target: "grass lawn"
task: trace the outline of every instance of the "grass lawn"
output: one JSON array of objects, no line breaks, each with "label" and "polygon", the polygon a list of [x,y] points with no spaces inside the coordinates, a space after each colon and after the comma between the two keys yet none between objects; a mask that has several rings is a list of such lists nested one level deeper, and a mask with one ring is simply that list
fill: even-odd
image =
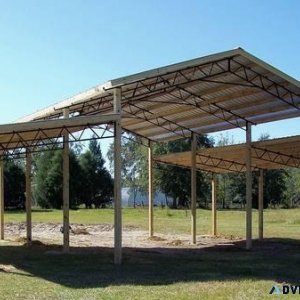
[{"label": "grass lawn", "polygon": [[[299,268],[300,264],[300,208],[291,210],[265,210],[265,242],[254,242],[254,251],[245,251],[242,242],[236,242],[231,246],[218,246],[205,249],[178,250],[171,247],[162,253],[157,249],[140,249],[128,248],[124,249],[124,264],[120,266],[113,266],[113,250],[104,248],[92,249],[75,249],[74,253],[69,255],[48,254],[49,250],[56,250],[57,246],[36,245],[29,247],[4,241],[0,243],[0,299],[7,299],[203,299],[268,299],[281,296],[268,294],[271,288],[276,283],[280,288],[283,283],[300,284]],[[169,210],[155,209],[155,229],[157,233],[188,233],[190,225],[190,212]],[[218,213],[218,231],[225,235],[244,236],[245,220],[245,213],[238,211],[222,211]],[[109,210],[87,210],[71,211],[71,223],[113,223],[113,212]],[[123,218],[125,224],[147,229],[147,209],[124,209]],[[33,212],[33,222],[61,222],[63,214],[59,211]],[[208,234],[210,230],[210,211],[198,210],[198,234]],[[25,213],[6,213],[6,222],[19,222],[25,220]],[[255,238],[257,230],[257,216],[254,210],[253,232]],[[284,299],[292,299],[298,296],[285,295]]]}]

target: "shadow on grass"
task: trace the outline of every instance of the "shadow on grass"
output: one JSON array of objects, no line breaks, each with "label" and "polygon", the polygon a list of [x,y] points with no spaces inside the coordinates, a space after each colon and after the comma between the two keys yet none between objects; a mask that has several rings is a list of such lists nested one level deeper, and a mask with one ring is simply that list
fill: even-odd
[{"label": "shadow on grass", "polygon": [[267,239],[262,242],[254,241],[254,248],[251,252],[244,250],[244,242],[234,242],[230,245],[222,245],[198,249],[166,248],[123,248],[123,266],[117,266],[113,265],[113,249],[100,247],[82,247],[72,248],[71,254],[60,254],[61,248],[54,245],[44,245],[38,243],[30,247],[24,246],[0,245],[0,266],[11,266],[19,272],[34,276],[72,288],[88,288],[127,284],[134,285],[166,285],[178,282],[187,282],[196,281],[201,282],[252,279],[261,280],[269,280],[294,284],[300,284],[299,268],[300,264],[300,241],[289,239]]}]

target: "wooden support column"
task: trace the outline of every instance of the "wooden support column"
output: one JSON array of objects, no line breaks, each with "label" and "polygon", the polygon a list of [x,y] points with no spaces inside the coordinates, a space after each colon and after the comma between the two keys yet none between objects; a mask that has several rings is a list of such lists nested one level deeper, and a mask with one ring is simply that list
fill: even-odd
[{"label": "wooden support column", "polygon": [[153,224],[153,201],[154,197],[153,186],[153,154],[152,143],[153,142],[149,141],[148,150],[148,181],[149,185],[148,189],[149,205],[149,237],[153,237],[153,231],[154,233]]},{"label": "wooden support column", "polygon": [[26,176],[26,220],[27,240],[27,245],[30,245],[32,241],[32,209],[31,211],[32,203],[32,197],[31,184],[31,180],[32,176],[31,175],[32,161],[32,157],[30,152],[29,149],[26,149]]},{"label": "wooden support column", "polygon": [[[115,122],[114,151],[114,263],[118,265],[122,263],[122,213],[121,184],[121,135],[122,131],[121,126],[121,121],[120,119]],[[121,114],[121,102],[122,94],[120,88],[116,88],[114,91],[114,114]]]},{"label": "wooden support column", "polygon": [[246,129],[246,181],[246,249],[249,250],[252,248],[252,180],[251,159],[251,125],[247,122]]},{"label": "wooden support column", "polygon": [[216,174],[213,173],[212,176],[211,187],[212,205],[211,203],[212,215],[212,235],[215,236],[217,235],[217,189],[216,182],[217,184]]},{"label": "wooden support column", "polygon": [[[63,251],[65,252],[69,252],[69,236],[70,232],[69,227],[70,227],[69,216],[69,166],[69,136],[68,132],[65,132],[64,135],[63,139],[64,143],[63,154]],[[65,118],[69,118],[69,111],[68,109],[64,109],[63,113],[64,117]]]},{"label": "wooden support column", "polygon": [[259,240],[263,240],[263,218],[264,194],[263,187],[264,183],[264,179],[263,177],[264,173],[262,169],[260,169],[259,177],[258,190],[258,223],[259,221],[258,227],[259,231],[258,236],[259,234]]},{"label": "wooden support column", "polygon": [[1,230],[0,235],[1,240],[4,240],[4,162],[2,159],[0,162],[0,232]]},{"label": "wooden support column", "polygon": [[197,184],[196,177],[197,173],[196,166],[196,158],[197,142],[197,138],[196,134],[192,134],[191,145],[191,242],[196,245],[196,208],[197,188]]}]

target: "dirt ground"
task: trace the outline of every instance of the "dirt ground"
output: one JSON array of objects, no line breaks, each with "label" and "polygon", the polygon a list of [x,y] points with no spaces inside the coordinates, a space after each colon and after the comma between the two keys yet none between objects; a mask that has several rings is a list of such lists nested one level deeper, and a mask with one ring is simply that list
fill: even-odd
[{"label": "dirt ground", "polygon": [[[148,232],[132,226],[123,226],[123,247],[144,248],[160,247],[193,248],[200,248],[209,247],[217,245],[229,245],[242,239],[232,236],[225,237],[221,236],[214,237],[205,235],[197,235],[197,245],[190,244],[190,236],[187,234],[158,234],[151,238],[148,237]],[[113,247],[114,235],[114,230],[113,225],[109,224],[86,225],[80,224],[71,224],[70,239],[70,247]],[[32,228],[32,241],[39,241],[45,244],[56,244],[61,245],[63,238],[62,229],[60,224],[44,223],[35,223]],[[26,233],[26,223],[7,223],[5,226],[5,238],[8,240],[19,242],[25,241]]]}]

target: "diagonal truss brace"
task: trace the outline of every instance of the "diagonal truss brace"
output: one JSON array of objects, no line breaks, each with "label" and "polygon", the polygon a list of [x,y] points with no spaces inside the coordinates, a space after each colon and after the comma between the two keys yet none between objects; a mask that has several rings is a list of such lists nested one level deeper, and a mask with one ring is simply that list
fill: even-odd
[{"label": "diagonal truss brace", "polygon": [[261,160],[269,162],[276,163],[283,166],[288,167],[300,168],[300,157],[297,157],[292,155],[288,155],[283,153],[270,150],[269,149],[252,146],[252,157]]},{"label": "diagonal truss brace", "polygon": [[241,79],[245,82],[250,83],[254,87],[261,89],[267,93],[278,99],[288,105],[300,111],[300,95],[293,92],[282,84],[277,83],[266,76],[257,72],[249,67],[244,65],[233,58],[231,61],[231,66],[238,65],[239,67],[238,71],[236,71],[231,67],[229,72],[233,74],[237,77]]},{"label": "diagonal truss brace", "polygon": [[[206,68],[201,68],[201,66],[193,67],[193,71],[189,70],[188,75],[182,70],[173,73],[174,78],[169,78],[171,74],[161,75],[157,76],[156,81],[147,84],[147,78],[145,81],[139,81],[136,86],[130,94],[124,92],[123,96],[126,100],[123,104],[123,106],[132,105],[138,101],[146,101],[150,98],[155,97],[169,93],[170,94],[178,99],[178,104],[191,105],[204,112],[214,116],[226,122],[235,127],[244,129],[245,123],[249,122],[254,125],[256,124],[231,110],[227,109],[216,103],[210,103],[207,99],[188,90],[188,87],[205,80],[211,78],[227,73],[232,69],[230,62],[231,58],[227,58],[221,61],[210,63],[209,68],[208,65],[203,66]],[[135,111],[135,115],[143,112],[144,108],[142,107]],[[239,66],[233,71],[237,71],[242,68]],[[203,106],[203,102],[207,104],[207,107]],[[237,82],[231,84],[239,85],[239,83]],[[184,92],[187,96],[183,95]],[[199,102],[200,99],[201,105]]]},{"label": "diagonal truss brace", "polygon": [[[36,137],[32,139],[25,139],[18,133],[13,133],[10,141],[1,143],[0,146],[0,150],[4,156],[7,155],[11,156],[14,155],[19,155],[26,152],[26,149],[30,149],[30,152],[34,153],[49,150],[54,150],[63,147],[63,142],[62,135],[66,133],[68,134],[70,138],[69,143],[71,144],[75,142],[82,142],[95,139],[99,139],[112,138],[115,134],[111,134],[110,127],[110,123],[104,126],[96,125],[91,126],[87,125],[81,128],[80,132],[76,134],[69,128],[64,127],[60,129],[56,136],[49,136],[46,131],[42,130],[38,130]],[[85,135],[88,131],[89,134],[93,133],[93,137],[85,137]],[[11,141],[16,139],[17,137],[17,141]]]},{"label": "diagonal truss brace", "polygon": [[[208,155],[197,153],[197,156],[201,164],[202,164],[208,167],[212,167],[221,169],[233,172],[237,172],[240,173],[245,172],[245,164],[240,163],[235,161],[223,159],[224,158],[219,158]],[[252,167],[255,171],[257,168],[253,166],[254,167]]]},{"label": "diagonal truss brace", "polygon": [[[178,124],[164,117],[160,116],[161,117],[156,117],[154,113],[144,108],[143,108],[136,104],[132,104],[126,108],[122,108],[123,112],[128,113],[128,114],[133,116],[136,118],[147,122],[158,127],[160,127],[179,136],[186,138],[191,136],[192,130],[188,128]],[[142,116],[137,115],[135,109],[134,111],[133,107],[139,109],[142,114]]]}]

